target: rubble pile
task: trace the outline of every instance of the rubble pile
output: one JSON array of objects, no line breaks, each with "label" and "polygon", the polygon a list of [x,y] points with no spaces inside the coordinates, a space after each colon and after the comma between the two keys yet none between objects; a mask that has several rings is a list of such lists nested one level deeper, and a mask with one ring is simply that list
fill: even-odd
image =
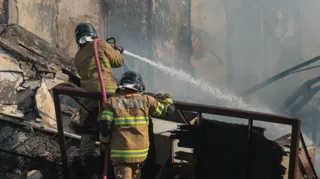
[{"label": "rubble pile", "polygon": [[[23,178],[32,179],[30,178],[38,179],[42,178],[49,179],[56,179],[61,177],[62,167],[56,164],[61,164],[60,147],[57,134],[50,133],[34,128],[27,128],[23,125],[18,125],[13,123],[0,120],[0,145],[1,143],[0,152],[0,179]],[[73,162],[78,156],[79,140],[66,137],[67,138],[66,149],[69,163]]]},{"label": "rubble pile", "polygon": [[[55,86],[62,83],[69,83],[71,79],[70,74],[74,77],[76,73],[70,56],[39,37],[20,26],[15,24],[5,25],[1,26],[0,31],[0,63],[0,114],[11,117],[32,121],[37,121],[46,126],[55,126],[55,113],[52,95],[50,95],[51,89]],[[65,97],[62,101],[66,101]]]}]

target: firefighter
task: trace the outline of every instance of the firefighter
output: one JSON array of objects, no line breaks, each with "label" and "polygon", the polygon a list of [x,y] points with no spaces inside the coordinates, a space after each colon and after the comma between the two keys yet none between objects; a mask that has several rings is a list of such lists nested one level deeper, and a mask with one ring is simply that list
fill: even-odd
[{"label": "firefighter", "polygon": [[[81,88],[90,91],[101,91],[99,83],[99,78],[94,56],[94,47],[93,43],[94,39],[98,38],[96,31],[93,26],[89,23],[79,23],[75,30],[75,36],[77,44],[79,48],[74,58],[74,64],[81,79]],[[82,104],[83,104],[90,110],[88,111],[81,109],[80,114],[80,121],[83,126],[85,132],[82,136],[80,146],[80,150],[81,166],[87,169],[88,162],[95,152],[94,147],[95,149],[94,131],[99,131],[98,119],[99,109],[99,101],[87,99],[81,99]],[[121,48],[115,48],[115,45],[107,43],[105,40],[99,40],[97,44],[97,49],[105,87],[106,92],[114,93],[117,88],[117,83],[114,79],[112,68],[116,68],[121,67],[124,63],[124,59],[122,55],[123,49]]]},{"label": "firefighter", "polygon": [[116,95],[109,98],[106,103],[100,119],[100,138],[101,148],[110,150],[110,155],[114,170],[115,178],[118,179],[139,179],[141,175],[140,170],[141,165],[147,158],[149,147],[149,137],[148,133],[149,115],[159,116],[174,113],[174,107],[171,96],[167,94],[159,94],[154,97],[140,93],[146,90],[140,74],[129,70],[128,72],[124,73],[120,81],[120,84],[117,90]]}]

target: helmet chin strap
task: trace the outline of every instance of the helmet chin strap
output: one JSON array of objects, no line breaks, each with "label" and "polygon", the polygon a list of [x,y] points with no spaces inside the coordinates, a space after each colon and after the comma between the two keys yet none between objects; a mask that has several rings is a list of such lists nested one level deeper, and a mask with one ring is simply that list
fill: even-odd
[{"label": "helmet chin strap", "polygon": [[92,36],[85,36],[81,37],[78,41],[78,44],[81,45],[86,44],[88,42],[93,42],[94,40]]},{"label": "helmet chin strap", "polygon": [[129,89],[134,90],[138,92],[139,90],[134,87],[136,85],[132,84],[124,83],[126,84],[120,85],[119,85],[118,89],[121,90]]}]

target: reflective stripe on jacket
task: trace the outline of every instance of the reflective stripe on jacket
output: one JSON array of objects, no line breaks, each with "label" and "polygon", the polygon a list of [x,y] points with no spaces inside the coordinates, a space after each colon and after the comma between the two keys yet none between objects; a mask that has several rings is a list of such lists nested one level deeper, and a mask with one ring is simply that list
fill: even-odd
[{"label": "reflective stripe on jacket", "polygon": [[[149,144],[148,128],[149,120],[149,115],[159,116],[166,113],[167,106],[159,102],[154,98],[150,96],[137,93],[130,96],[130,97],[120,94],[109,98],[100,117],[100,138],[101,142],[108,143],[111,135],[110,145],[111,149],[111,161],[130,163],[143,162],[146,158],[148,154]],[[107,125],[112,125],[110,130]]]}]

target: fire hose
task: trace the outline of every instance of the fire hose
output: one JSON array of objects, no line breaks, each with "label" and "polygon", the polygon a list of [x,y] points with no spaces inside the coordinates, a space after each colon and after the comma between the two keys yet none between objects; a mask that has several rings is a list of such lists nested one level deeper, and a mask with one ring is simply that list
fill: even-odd
[{"label": "fire hose", "polygon": [[[97,68],[99,78],[100,82],[100,87],[104,104],[107,100],[107,99],[104,82],[102,75],[102,72],[100,64],[100,60],[98,54],[97,48],[97,44],[99,40],[97,37],[94,41],[94,55]],[[106,149],[105,153],[104,168],[102,179],[107,179],[108,171],[108,152]],[[119,50],[121,54],[123,52],[123,48],[118,48],[116,45],[115,39],[112,37],[106,40],[106,41],[113,44],[115,49]]]},{"label": "fire hose", "polygon": [[[107,99],[104,82],[102,75],[102,70],[100,64],[100,60],[98,54],[97,48],[97,44],[99,40],[97,37],[94,41],[94,53],[95,61],[98,73],[100,83],[100,87],[104,104],[107,100]],[[108,152],[109,151],[105,150],[104,171],[103,172],[102,179],[107,179],[108,171]],[[112,46],[121,53],[123,53],[124,49],[122,47],[118,47],[114,38],[112,37],[105,40],[109,43],[114,45]],[[126,64],[124,61],[124,66],[128,69],[126,70],[130,70]],[[145,94],[153,96],[155,96],[154,94],[150,93],[145,93]]]}]

